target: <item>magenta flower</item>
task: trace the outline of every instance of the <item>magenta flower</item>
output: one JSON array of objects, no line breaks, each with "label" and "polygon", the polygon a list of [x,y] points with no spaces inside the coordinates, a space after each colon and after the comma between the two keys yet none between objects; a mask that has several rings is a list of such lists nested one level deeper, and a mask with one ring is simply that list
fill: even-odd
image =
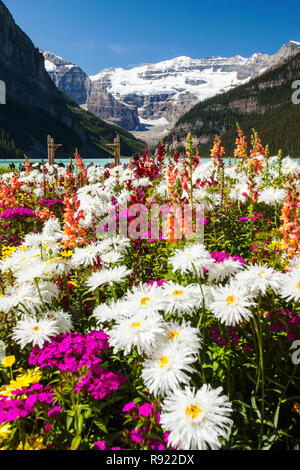
[{"label": "magenta flower", "polygon": [[125,413],[127,413],[131,411],[136,405],[133,401],[128,403],[123,407],[123,410],[121,410]]},{"label": "magenta flower", "polygon": [[139,407],[139,408],[138,412],[140,416],[148,416],[152,417],[153,415],[153,409],[155,409],[155,406],[147,403],[144,404]]},{"label": "magenta flower", "polygon": [[56,419],[60,414],[61,410],[60,406],[56,406],[50,410],[47,414],[50,419]]}]

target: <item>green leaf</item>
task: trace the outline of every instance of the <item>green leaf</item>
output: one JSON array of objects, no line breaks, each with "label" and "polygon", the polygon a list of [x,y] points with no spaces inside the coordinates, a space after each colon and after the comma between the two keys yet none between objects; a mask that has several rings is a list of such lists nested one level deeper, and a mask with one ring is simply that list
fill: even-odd
[{"label": "green leaf", "polygon": [[72,441],[71,446],[71,450],[77,450],[81,442],[81,436],[75,436]]}]

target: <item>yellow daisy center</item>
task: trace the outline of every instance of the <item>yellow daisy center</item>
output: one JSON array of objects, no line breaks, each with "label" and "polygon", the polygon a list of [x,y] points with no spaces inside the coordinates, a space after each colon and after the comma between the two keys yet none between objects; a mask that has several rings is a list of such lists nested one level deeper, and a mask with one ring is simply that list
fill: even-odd
[{"label": "yellow daisy center", "polygon": [[149,297],[145,297],[143,298],[142,298],[140,302],[142,306],[148,306],[149,302],[150,302],[150,298]]},{"label": "yellow daisy center", "polygon": [[298,282],[296,286],[299,291],[300,289],[300,282]]},{"label": "yellow daisy center", "polygon": [[141,323],[139,322],[134,322],[133,324],[132,322],[131,328],[137,328],[141,327]]},{"label": "yellow daisy center", "polygon": [[179,333],[175,331],[171,331],[173,332],[170,332],[168,336],[170,338],[168,339],[174,340],[177,336],[177,338],[179,337]]},{"label": "yellow daisy center", "polygon": [[231,295],[227,297],[226,301],[228,306],[232,305],[235,301],[236,299],[236,297],[232,295]]},{"label": "yellow daisy center", "polygon": [[37,326],[33,327],[33,331],[36,332],[40,330],[40,327],[36,325]]},{"label": "yellow daisy center", "polygon": [[169,360],[166,356],[163,356],[160,360],[160,367],[163,368],[168,364]]},{"label": "yellow daisy center", "polygon": [[185,293],[181,290],[175,290],[173,293],[174,296],[181,296]]},{"label": "yellow daisy center", "polygon": [[193,404],[188,407],[187,407],[185,412],[186,416],[190,417],[192,419],[196,419],[201,412],[202,414],[202,412],[201,408],[196,405]]},{"label": "yellow daisy center", "polygon": [[263,270],[259,271],[259,275],[260,273],[262,275],[266,273],[264,272],[266,271]]}]

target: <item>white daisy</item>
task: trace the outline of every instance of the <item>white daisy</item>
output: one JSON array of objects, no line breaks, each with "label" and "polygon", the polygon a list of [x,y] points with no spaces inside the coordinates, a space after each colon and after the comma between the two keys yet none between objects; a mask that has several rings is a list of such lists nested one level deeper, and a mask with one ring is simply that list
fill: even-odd
[{"label": "white daisy", "polygon": [[143,187],[149,186],[151,183],[150,179],[148,177],[144,177],[142,178],[138,178],[133,181],[133,186],[134,188]]},{"label": "white daisy", "polygon": [[122,255],[120,252],[113,250],[112,251],[105,253],[101,255],[101,261],[105,267],[113,264],[116,264],[122,261]]},{"label": "white daisy", "polygon": [[55,320],[47,319],[49,318],[38,319],[34,316],[25,315],[17,324],[13,329],[13,339],[19,344],[22,349],[28,344],[32,343],[32,346],[38,346],[41,348],[46,341],[50,341],[52,337],[59,333],[59,329]]},{"label": "white daisy", "polygon": [[180,450],[205,450],[209,449],[216,450],[222,447],[219,438],[228,439],[232,421],[229,417],[232,412],[232,406],[226,395],[221,395],[223,388],[212,389],[210,385],[204,384],[198,392],[186,386],[185,390],[177,389],[165,399],[162,405],[162,412],[160,418],[160,422],[163,429],[170,432],[168,439],[169,445]]},{"label": "white daisy", "polygon": [[292,260],[291,260],[287,269],[290,271],[296,269],[300,269],[300,255],[295,256]]},{"label": "white daisy", "polygon": [[11,287],[13,286],[8,287],[5,294],[0,299],[0,311],[3,312],[8,313],[11,309],[16,307],[20,304],[26,304],[28,303],[32,305],[35,294],[35,290],[32,285],[28,284],[23,284],[23,285]]},{"label": "white daisy", "polygon": [[241,263],[230,258],[231,259],[225,259],[224,261],[220,262],[216,262],[209,266],[209,270],[208,281],[222,281],[227,277],[237,273],[239,271],[244,267]]},{"label": "white daisy", "polygon": [[196,307],[199,306],[199,286],[189,285],[185,287],[181,285],[171,282],[169,282],[163,285],[164,299],[166,303],[165,310],[168,313],[175,313],[175,312],[180,314],[184,313],[191,314]]},{"label": "white daisy", "polygon": [[288,301],[300,302],[300,269],[298,268],[294,268],[294,269],[286,274],[282,275],[282,283],[280,289],[280,296]]},{"label": "white daisy", "polygon": [[109,332],[109,343],[114,349],[115,353],[122,349],[125,355],[129,354],[132,348],[136,347],[139,354],[146,353],[150,353],[151,351],[156,345],[160,337],[164,332],[162,318],[158,315],[153,315],[150,317],[144,312],[140,312],[129,318],[122,318],[117,321],[116,325],[111,328]]},{"label": "white daisy", "polygon": [[300,172],[300,165],[297,161],[292,159],[289,157],[285,157],[282,161],[282,174],[284,175],[295,174],[299,174]]},{"label": "white daisy", "polygon": [[96,320],[99,325],[101,325],[106,322],[116,321],[122,317],[131,317],[132,313],[130,308],[128,302],[121,300],[112,301],[108,304],[101,304],[95,308],[93,312],[93,316]]},{"label": "white daisy", "polygon": [[103,251],[107,251],[114,250],[120,252],[118,253],[123,253],[127,251],[127,248],[131,246],[131,240],[128,238],[120,236],[116,236],[103,240]]},{"label": "white daisy", "polygon": [[97,259],[100,254],[102,248],[101,244],[93,243],[92,244],[85,247],[84,248],[80,247],[76,247],[73,255],[71,261],[72,267],[77,268],[81,266],[84,267],[93,266],[97,260]]},{"label": "white daisy", "polygon": [[143,363],[142,378],[149,391],[155,395],[165,395],[179,386],[179,384],[187,384],[190,379],[188,373],[193,373],[194,369],[190,365],[196,361],[196,357],[192,354],[190,349],[185,348],[175,343],[171,344],[167,343],[161,345],[161,347],[155,350],[151,356]]},{"label": "white daisy", "polygon": [[251,296],[250,297],[247,289],[238,283],[231,282],[231,283],[223,287],[216,288],[214,292],[214,300],[210,305],[210,309],[216,318],[222,323],[229,326],[234,326],[244,320],[249,320],[253,315],[253,314],[250,308],[255,305]]},{"label": "white daisy", "polygon": [[132,312],[136,312],[143,311],[149,314],[155,313],[159,311],[164,309],[166,302],[164,296],[164,292],[162,288],[145,284],[146,285],[141,284],[137,286],[133,286],[131,290],[126,293],[125,300],[130,304],[130,308]]},{"label": "white daisy", "polygon": [[263,202],[268,205],[273,206],[277,204],[280,204],[284,202],[286,196],[286,192],[285,189],[273,187],[267,187],[261,191],[259,196],[258,198],[258,202]]},{"label": "white daisy", "polygon": [[250,196],[249,189],[247,182],[243,182],[237,184],[232,187],[229,194],[230,198],[234,201],[237,201],[241,203],[245,203],[248,197]]},{"label": "white daisy", "polygon": [[181,324],[177,323],[165,323],[165,334],[161,341],[165,342],[172,343],[176,344],[185,349],[190,349],[195,355],[201,347],[201,339],[199,329],[191,327],[190,323],[183,321]]},{"label": "white daisy", "polygon": [[39,258],[29,259],[27,257],[23,265],[21,265],[20,269],[14,273],[16,278],[19,283],[22,283],[36,279],[41,279],[47,277],[47,269],[48,267],[45,261],[41,261]]},{"label": "white daisy", "polygon": [[111,269],[104,269],[100,271],[94,273],[87,279],[86,283],[89,288],[89,291],[94,291],[99,287],[105,284],[109,284],[111,286],[115,283],[121,283],[131,274],[132,270],[128,270],[125,266],[116,267]]},{"label": "white daisy", "polygon": [[59,331],[59,333],[63,333],[63,334],[71,331],[73,327],[71,316],[71,315],[61,310],[57,311],[48,311],[45,316],[45,318],[49,318],[51,320],[55,321],[57,327]]},{"label": "white daisy", "polygon": [[247,288],[249,293],[253,295],[257,295],[260,293],[265,296],[267,289],[273,289],[275,292],[280,286],[282,276],[281,273],[276,273],[273,269],[269,267],[265,264],[266,265],[252,265],[248,266],[245,270],[237,274],[235,278],[237,282],[241,284],[243,287]]},{"label": "white daisy", "polygon": [[[46,303],[50,303],[55,299],[57,299],[60,293],[60,292],[57,286],[52,282],[41,280],[38,283],[39,290],[45,304]],[[36,295],[38,295],[38,290],[36,286],[34,284],[35,292],[36,290]]]},{"label": "white daisy", "polygon": [[173,272],[179,270],[183,273],[190,272],[194,273],[194,267],[199,274],[203,277],[204,270],[209,268],[213,263],[213,261],[209,253],[206,249],[203,244],[195,244],[193,245],[187,246],[182,250],[175,249],[175,255],[170,258],[169,262],[173,267]]}]

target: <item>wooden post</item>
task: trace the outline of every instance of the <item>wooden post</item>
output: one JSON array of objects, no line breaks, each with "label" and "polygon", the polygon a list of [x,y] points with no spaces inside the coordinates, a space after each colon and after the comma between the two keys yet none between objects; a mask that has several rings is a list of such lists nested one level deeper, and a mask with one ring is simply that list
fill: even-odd
[{"label": "wooden post", "polygon": [[53,165],[55,162],[55,152],[58,148],[62,146],[61,144],[56,144],[55,146],[54,140],[49,134],[47,137],[48,156],[48,161],[49,165]]},{"label": "wooden post", "polygon": [[116,165],[120,165],[120,137],[118,134],[117,136],[114,140],[115,150],[115,159]]},{"label": "wooden post", "polygon": [[121,165],[120,164],[120,137],[118,134],[117,136],[114,140],[114,144],[107,144],[107,147],[113,148],[114,150],[114,154],[115,166]]}]

